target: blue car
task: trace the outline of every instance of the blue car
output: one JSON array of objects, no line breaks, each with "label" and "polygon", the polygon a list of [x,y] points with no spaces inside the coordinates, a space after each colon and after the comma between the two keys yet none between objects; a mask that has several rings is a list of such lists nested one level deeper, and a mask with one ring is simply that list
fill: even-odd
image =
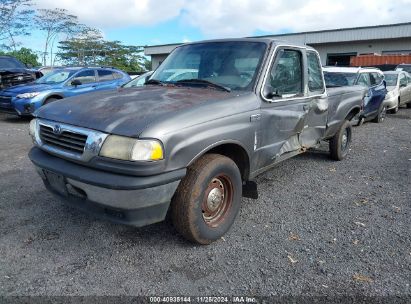
[{"label": "blue car", "polygon": [[100,90],[109,90],[117,88],[131,80],[129,75],[119,70],[111,68],[71,67],[56,70],[28,84],[19,85],[0,91],[0,111],[21,116],[31,116],[37,109],[46,104],[62,98],[83,94]]},{"label": "blue car", "polygon": [[365,121],[382,122],[385,118],[387,110],[387,105],[383,102],[387,93],[386,84],[384,80],[384,75],[382,71],[376,68],[339,67],[324,67],[324,76],[327,87],[349,86],[356,85],[360,85],[368,89],[368,91],[364,99],[363,111],[360,113],[359,122]]}]

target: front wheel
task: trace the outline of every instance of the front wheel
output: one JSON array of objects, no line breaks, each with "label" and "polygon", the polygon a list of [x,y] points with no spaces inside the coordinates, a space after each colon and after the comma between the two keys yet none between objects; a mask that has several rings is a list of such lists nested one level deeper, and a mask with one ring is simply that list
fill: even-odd
[{"label": "front wheel", "polygon": [[178,232],[184,236],[188,240],[202,244],[209,244],[221,238],[231,227],[240,209],[242,192],[242,181],[240,172],[237,166],[231,159],[221,155],[215,154],[206,154],[189,167],[186,175],[178,187],[171,204],[171,215],[173,223]]},{"label": "front wheel", "polygon": [[347,119],[341,126],[335,135],[330,139],[329,143],[330,157],[335,160],[339,161],[344,159],[347,156],[351,142],[352,132],[352,127],[349,121]]},{"label": "front wheel", "polygon": [[406,104],[407,109],[408,108],[411,108],[411,102],[410,102]]}]

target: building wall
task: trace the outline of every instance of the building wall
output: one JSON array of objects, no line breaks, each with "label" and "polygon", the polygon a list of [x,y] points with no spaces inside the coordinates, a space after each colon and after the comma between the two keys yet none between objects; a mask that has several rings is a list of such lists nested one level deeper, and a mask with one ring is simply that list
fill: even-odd
[{"label": "building wall", "polygon": [[157,54],[155,55],[151,55],[152,69],[155,70],[160,64],[168,55],[168,54]]},{"label": "building wall", "polygon": [[327,55],[328,54],[349,53],[354,52],[358,54],[356,55],[362,54],[375,53],[379,54],[388,53],[395,53],[398,51],[407,51],[411,54],[411,37],[408,38],[398,39],[376,40],[353,42],[329,43],[323,44],[312,44],[311,46],[315,48],[319,52],[321,59],[323,65],[326,65]]}]

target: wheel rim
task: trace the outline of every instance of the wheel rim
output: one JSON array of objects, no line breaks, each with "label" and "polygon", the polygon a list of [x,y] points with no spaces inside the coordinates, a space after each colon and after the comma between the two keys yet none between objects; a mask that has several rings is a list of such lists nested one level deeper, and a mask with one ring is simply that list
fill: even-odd
[{"label": "wheel rim", "polygon": [[381,110],[380,116],[380,120],[381,122],[384,121],[384,120],[386,116],[386,107],[382,107],[384,108]]},{"label": "wheel rim", "polygon": [[202,213],[203,219],[208,226],[212,227],[216,227],[220,225],[224,220],[232,204],[233,194],[233,186],[230,180],[226,175],[220,175],[213,178],[206,189],[202,205]]},{"label": "wheel rim", "polygon": [[346,128],[343,133],[342,135],[341,142],[341,151],[344,152],[347,148],[349,144],[349,133],[348,128]]}]

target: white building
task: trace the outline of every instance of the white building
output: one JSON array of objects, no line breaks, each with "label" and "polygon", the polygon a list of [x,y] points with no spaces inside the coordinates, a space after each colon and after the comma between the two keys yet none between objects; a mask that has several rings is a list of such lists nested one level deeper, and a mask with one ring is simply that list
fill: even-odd
[{"label": "white building", "polygon": [[[320,54],[323,65],[333,65],[337,62],[340,66],[349,65],[350,56],[366,54],[411,54],[411,22],[404,23],[374,26],[350,28],[316,31],[276,35],[258,36],[261,37],[267,37],[299,44],[306,44],[315,48]],[[151,56],[153,70],[157,67],[178,44],[168,44],[164,45],[147,46],[144,51],[146,56]]]}]

